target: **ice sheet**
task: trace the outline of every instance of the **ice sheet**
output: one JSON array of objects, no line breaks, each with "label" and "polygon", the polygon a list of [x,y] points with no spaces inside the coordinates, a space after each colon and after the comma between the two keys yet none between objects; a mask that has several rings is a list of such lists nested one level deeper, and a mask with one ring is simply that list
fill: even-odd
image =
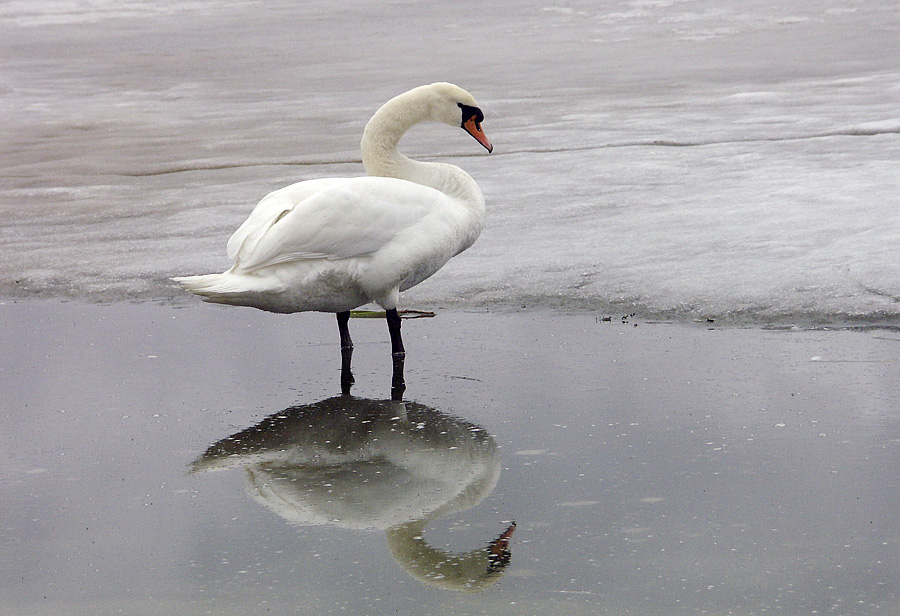
[{"label": "ice sheet", "polygon": [[306,178],[361,174],[357,144],[364,123],[381,102],[408,87],[441,79],[455,81],[475,94],[484,108],[495,154],[483,156],[464,134],[421,126],[404,141],[409,155],[457,163],[477,178],[488,200],[489,223],[478,244],[405,296],[407,306],[554,307],[675,319],[712,318],[756,323],[895,322],[900,318],[900,18],[892,1],[823,2],[797,8],[768,0],[734,5],[719,1],[512,3],[390,6],[358,2],[265,3],[53,2],[6,3],[0,11],[0,119],[0,297],[72,296],[95,301],[142,300],[193,301],[168,283],[169,276],[224,270],[224,241],[268,190]]}]

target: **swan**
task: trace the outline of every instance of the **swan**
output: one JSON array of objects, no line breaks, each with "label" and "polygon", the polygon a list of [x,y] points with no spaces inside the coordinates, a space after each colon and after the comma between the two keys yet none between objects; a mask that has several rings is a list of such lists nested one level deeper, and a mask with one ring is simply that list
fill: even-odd
[{"label": "swan", "polygon": [[451,164],[415,161],[398,152],[398,141],[415,124],[431,121],[461,127],[490,152],[494,149],[480,126],[485,116],[470,93],[451,83],[435,83],[412,89],[389,100],[368,121],[361,140],[362,159],[367,176],[313,179],[289,185],[266,195],[227,242],[227,254],[235,264],[224,273],[172,278],[176,282],[208,302],[251,307],[278,313],[313,311],[336,313],[342,350],[353,349],[348,324],[351,309],[373,302],[384,308],[394,359],[405,357],[397,309],[400,292],[426,280],[452,258],[472,245],[484,227],[485,201],[477,183],[463,170]]}]

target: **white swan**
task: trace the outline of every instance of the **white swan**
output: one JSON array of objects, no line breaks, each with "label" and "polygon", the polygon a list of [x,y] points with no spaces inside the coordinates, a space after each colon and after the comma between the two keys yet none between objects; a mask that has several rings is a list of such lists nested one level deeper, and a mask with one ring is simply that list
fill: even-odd
[{"label": "white swan", "polygon": [[475,241],[484,226],[485,202],[477,183],[465,172],[452,164],[416,162],[401,154],[396,147],[403,134],[418,122],[433,121],[462,127],[490,152],[493,146],[480,128],[484,117],[474,98],[466,91],[450,83],[437,83],[413,89],[384,103],[367,124],[360,144],[367,177],[315,179],[294,184],[268,194],[228,241],[227,253],[235,265],[225,273],[173,278],[185,288],[213,303],[248,306],[279,313],[314,311],[337,313],[342,348],[353,348],[347,324],[352,309],[373,301],[385,309],[394,357],[404,356],[397,309],[400,292],[425,280]]}]

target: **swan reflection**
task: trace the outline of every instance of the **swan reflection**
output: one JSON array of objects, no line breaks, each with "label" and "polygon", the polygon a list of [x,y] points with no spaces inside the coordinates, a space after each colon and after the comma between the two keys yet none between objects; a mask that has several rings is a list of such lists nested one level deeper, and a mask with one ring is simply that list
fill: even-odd
[{"label": "swan reflection", "polygon": [[460,590],[477,590],[495,583],[510,561],[509,542],[514,523],[488,545],[460,555],[429,546],[422,532],[431,521],[472,508],[492,491],[500,475],[500,459],[494,439],[482,428],[418,403],[402,401],[380,401],[342,395],[308,405],[291,407],[268,417],[256,425],[213,444],[192,465],[191,472],[245,467],[252,497],[289,522],[307,525],[331,524],[350,529],[386,530],[388,546],[396,560],[415,578],[431,585]]}]

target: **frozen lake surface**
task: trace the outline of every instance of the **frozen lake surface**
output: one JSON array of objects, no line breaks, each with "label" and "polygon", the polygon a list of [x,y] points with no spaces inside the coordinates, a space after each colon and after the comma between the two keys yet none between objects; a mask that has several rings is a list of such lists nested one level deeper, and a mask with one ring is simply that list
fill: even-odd
[{"label": "frozen lake surface", "polygon": [[423,8],[414,3],[393,3],[389,9],[366,2],[248,3],[234,2],[43,2],[6,2],[0,10],[0,178],[0,295],[74,297],[97,301],[160,299],[193,302],[168,282],[169,276],[224,270],[224,242],[264,194],[286,184],[315,177],[361,174],[357,144],[366,120],[384,100],[410,87],[438,80],[455,81],[475,94],[484,108],[495,154],[487,156],[460,131],[423,126],[405,140],[407,154],[458,163],[479,181],[488,202],[488,225],[479,242],[432,280],[407,294],[406,305],[565,307],[669,319],[715,318],[754,323],[896,322],[900,311],[900,15],[893,0],[830,0],[799,6],[762,0],[743,4],[697,0],[610,2],[451,4]]}]

